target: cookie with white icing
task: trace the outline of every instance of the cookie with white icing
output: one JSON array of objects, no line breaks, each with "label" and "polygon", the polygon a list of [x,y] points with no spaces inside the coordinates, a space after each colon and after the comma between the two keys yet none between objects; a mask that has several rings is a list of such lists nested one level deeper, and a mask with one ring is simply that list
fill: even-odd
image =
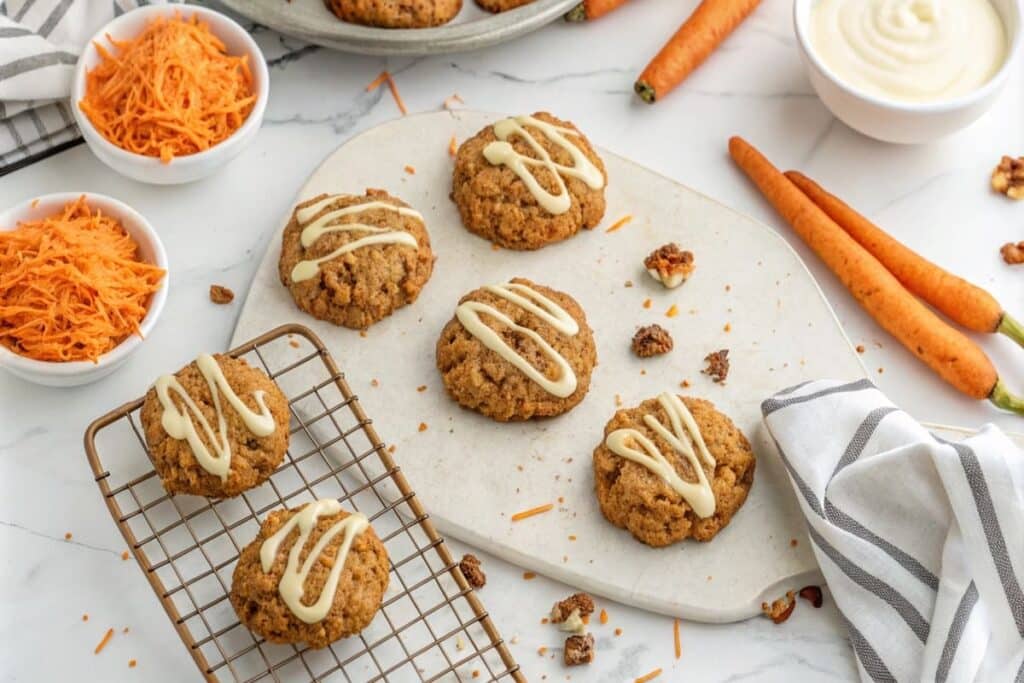
[{"label": "cookie with white icing", "polygon": [[290,292],[298,307],[316,318],[354,329],[364,329],[404,306],[414,302],[432,274],[434,257],[422,215],[397,198],[381,190],[368,189],[364,195],[319,195],[299,203],[283,233],[279,272],[280,281]]},{"label": "cookie with white icing", "polygon": [[459,210],[463,224],[469,231],[507,249],[533,250],[570,237],[582,229],[591,229],[601,221],[605,211],[605,189],[607,178],[603,163],[587,139],[574,125],[542,111],[529,116],[510,117],[485,128],[460,146],[454,164],[452,197]]},{"label": "cookie with white icing", "polygon": [[731,420],[707,400],[680,396],[666,392],[635,407],[618,410],[605,427],[603,440],[592,453],[596,495],[602,512],[608,521],[631,532],[634,537],[651,546],[665,546],[687,538],[708,542],[725,527],[745,501],[753,482],[756,458],[747,439]]},{"label": "cookie with white icing", "polygon": [[184,493],[218,498],[235,496],[264,482],[282,462],[289,443],[289,412],[287,400],[275,382],[261,370],[251,366],[244,360],[222,355],[203,354],[176,374],[160,376],[147,393],[141,411],[141,420],[151,459],[168,493]]},{"label": "cookie with white icing", "polygon": [[[263,523],[255,540],[242,550],[232,577],[230,600],[241,622],[256,634],[273,643],[306,643],[313,648],[322,648],[339,639],[357,634],[370,624],[378,610],[389,582],[389,559],[385,548],[363,514],[346,512],[335,499],[322,499],[296,509],[272,511]],[[315,550],[316,558],[308,559]]]},{"label": "cookie with white icing", "polygon": [[559,415],[571,409],[581,401],[589,389],[591,374],[598,360],[593,335],[581,306],[567,294],[518,277],[508,283],[481,287],[464,296],[456,307],[455,315],[442,331],[436,346],[436,362],[449,395],[461,405],[502,422]]}]

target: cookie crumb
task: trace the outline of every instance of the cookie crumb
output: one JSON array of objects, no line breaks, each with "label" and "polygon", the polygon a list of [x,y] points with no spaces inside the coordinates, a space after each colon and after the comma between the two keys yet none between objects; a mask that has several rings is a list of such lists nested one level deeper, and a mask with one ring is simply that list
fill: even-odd
[{"label": "cookie crumb", "polygon": [[73,537],[71,532],[67,532],[64,534],[64,538],[67,542],[67,540],[71,540],[72,538]]},{"label": "cookie crumb", "polygon": [[425,422],[421,422],[420,424],[419,422],[418,430],[419,432],[423,432],[427,430],[428,426]]},{"label": "cookie crumb", "polygon": [[362,338],[366,338],[368,335],[366,330],[364,329],[359,331],[359,336]]},{"label": "cookie crumb", "polygon": [[131,668],[135,668],[138,662],[134,659],[130,659],[128,662],[128,667]]},{"label": "cookie crumb", "polygon": [[856,352],[860,354],[866,353],[865,352],[865,348],[863,344],[858,344],[856,347]]},{"label": "cookie crumb", "polygon": [[1000,252],[1005,263],[1009,265],[1018,265],[1024,263],[1024,240],[1015,244],[1011,242],[1005,244],[1001,247]]},{"label": "cookie crumb", "polygon": [[799,541],[795,538],[791,538],[789,544],[792,547],[797,547]]},{"label": "cookie crumb", "polygon": [[578,612],[579,617],[585,617],[590,615],[594,611],[595,607],[593,600],[588,594],[580,592],[572,595],[565,599],[558,602],[552,607],[551,614],[551,621],[554,623],[561,623],[568,619],[574,611]]},{"label": "cookie crumb", "polygon": [[568,666],[573,666],[587,664],[593,661],[595,656],[594,643],[594,637],[590,634],[584,635],[573,635],[568,637],[565,642],[564,651],[564,663]]},{"label": "cookie crumb", "polygon": [[630,280],[626,280],[624,284],[625,289],[626,288],[632,288],[634,285],[632,281]]},{"label": "cookie crumb", "polygon": [[693,252],[682,250],[676,243],[667,243],[651,252],[644,260],[644,266],[650,276],[667,288],[674,288],[684,283],[695,269]]},{"label": "cookie crumb", "polygon": [[642,303],[644,309],[650,309],[652,305],[652,299],[648,298],[644,300],[643,305]]},{"label": "cookie crumb", "polygon": [[396,450],[396,446],[394,445],[390,445],[386,451],[390,454],[394,454]]},{"label": "cookie crumb", "polygon": [[616,628],[614,631],[614,635],[618,637],[619,636],[621,636],[623,632],[622,628]]},{"label": "cookie crumb", "polygon": [[449,141],[448,152],[451,157],[455,157],[457,152],[457,142],[456,138],[453,134]]},{"label": "cookie crumb", "polygon": [[421,393],[426,391],[427,389],[427,385],[422,385],[418,387],[417,388],[417,392],[419,392]]},{"label": "cookie crumb", "polygon": [[823,604],[823,594],[820,586],[810,585],[800,589],[798,594],[802,598],[809,601],[814,608],[820,608]]},{"label": "cookie crumb", "polygon": [[669,332],[659,325],[653,324],[638,329],[632,340],[632,350],[638,357],[645,358],[666,353],[673,349],[673,341]]},{"label": "cookie crumb", "polygon": [[410,175],[414,175],[416,172],[416,168],[410,165],[405,165],[404,168],[405,173],[409,174]]},{"label": "cookie crumb", "polygon": [[294,339],[289,341],[289,345],[293,348],[300,348],[300,344],[296,339],[295,341]]},{"label": "cookie crumb", "polygon": [[212,302],[216,304],[228,304],[232,302],[234,298],[234,292],[230,289],[221,285],[211,284],[209,290],[209,297]]},{"label": "cookie crumb", "polygon": [[82,620],[83,622],[87,622],[89,619],[89,615],[86,613],[82,615]]},{"label": "cookie crumb", "polygon": [[539,656],[544,656],[549,648],[542,646],[538,648],[537,652]]},{"label": "cookie crumb", "polygon": [[673,303],[665,313],[666,317],[672,318],[678,315],[678,306]]},{"label": "cookie crumb", "polygon": [[878,370],[878,374],[883,374],[884,372],[884,367],[879,367]]},{"label": "cookie crumb", "polygon": [[623,404],[623,402],[620,395],[619,394],[615,394],[615,406],[620,408]]},{"label": "cookie crumb", "polygon": [[686,379],[685,379],[681,382],[680,383],[680,387],[686,389],[684,388],[689,388],[691,385],[690,381]]},{"label": "cookie crumb", "polygon": [[994,190],[1016,200],[1024,199],[1024,157],[1013,158],[1004,154],[997,166],[993,171],[991,177],[991,185]]},{"label": "cookie crumb", "polygon": [[372,378],[370,383],[372,387],[379,387],[379,382],[376,378]]},{"label": "cookie crumb", "polygon": [[710,376],[715,383],[724,383],[729,373],[730,363],[728,359],[729,349],[723,349],[709,354],[704,359],[708,366],[700,372]]},{"label": "cookie crumb", "polygon": [[723,329],[725,333],[727,333],[731,332],[731,323],[726,323]]},{"label": "cookie crumb", "polygon": [[125,561],[129,560],[130,556],[129,552],[126,550],[121,553],[121,558],[124,562]]},{"label": "cookie crumb", "polygon": [[475,589],[479,589],[485,586],[486,582],[486,574],[482,571],[480,561],[474,554],[465,554],[459,564],[459,568],[469,585]]},{"label": "cookie crumb", "polygon": [[762,612],[776,624],[780,624],[786,621],[791,615],[795,607],[796,601],[795,595],[793,591],[787,591],[784,597],[776,600],[770,604],[766,602],[761,605]]},{"label": "cookie crumb", "polygon": [[533,580],[538,575],[534,572],[530,571],[524,571],[522,577],[525,580],[530,581],[528,580]]}]

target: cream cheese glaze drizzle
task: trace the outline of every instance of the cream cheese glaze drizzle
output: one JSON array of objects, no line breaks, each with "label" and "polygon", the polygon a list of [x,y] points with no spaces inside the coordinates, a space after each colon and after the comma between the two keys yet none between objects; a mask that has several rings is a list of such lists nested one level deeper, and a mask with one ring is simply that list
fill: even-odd
[{"label": "cream cheese glaze drizzle", "polygon": [[[307,505],[294,515],[273,535],[264,540],[260,548],[261,569],[266,573],[270,571],[282,543],[294,528],[298,526],[299,536],[290,548],[286,566],[278,586],[279,593],[285,603],[296,617],[308,624],[322,621],[330,611],[342,572],[354,539],[369,527],[368,519],[360,513],[353,513],[335,523],[324,532],[309,552],[300,567],[300,555],[320,517],[336,515],[342,510],[340,503],[333,499],[321,499]],[[319,561],[326,548],[338,534],[344,534],[333,564],[319,596],[311,606],[302,602],[305,581],[315,563]]]},{"label": "cream cheese glaze drizzle", "polygon": [[293,282],[299,282],[313,278],[318,273],[320,264],[362,247],[378,244],[398,244],[418,249],[418,244],[414,236],[408,232],[359,223],[331,224],[343,217],[376,209],[391,210],[402,216],[412,217],[422,221],[422,215],[413,209],[402,207],[383,201],[373,201],[349,206],[325,213],[320,218],[315,218],[323,209],[345,195],[332,195],[296,211],[296,219],[303,227],[300,237],[300,242],[303,247],[309,249],[322,235],[334,232],[360,232],[369,234],[346,244],[320,258],[299,261],[293,268],[290,275]]},{"label": "cream cheese glaze drizzle", "polygon": [[[208,354],[200,354],[195,361],[209,388],[217,418],[217,429],[216,434],[205,416],[193,399],[174,375],[163,375],[156,380],[154,387],[163,409],[161,423],[166,433],[174,439],[186,440],[196,460],[205,471],[226,481],[231,465],[231,449],[221,400],[222,396],[240,417],[248,430],[253,434],[261,437],[271,435],[278,427],[264,400],[265,391],[253,391],[253,397],[259,408],[258,414],[244,404],[229,384],[215,358]],[[196,430],[197,422],[216,454],[211,453]],[[172,400],[171,394],[175,394],[182,400],[183,408],[179,409]]]},{"label": "cream cheese glaze drizzle", "polygon": [[[607,436],[605,444],[615,454],[644,466],[664,481],[685,500],[699,517],[705,518],[714,514],[716,505],[713,491],[704,470],[705,465],[713,469],[716,464],[705,443],[694,418],[681,399],[675,394],[665,392],[658,396],[659,403],[669,416],[671,431],[650,413],[643,417],[644,423],[689,462],[698,479],[696,483],[684,481],[673,466],[653,441],[640,431],[631,428],[617,429]],[[633,447],[630,442],[640,445],[640,449]],[[695,454],[694,445],[698,448]]]},{"label": "cream cheese glaze drizzle", "polygon": [[[496,122],[493,127],[498,140],[490,143],[483,150],[484,157],[493,165],[506,165],[519,177],[542,208],[553,214],[562,214],[569,210],[572,201],[562,176],[577,178],[593,189],[601,189],[605,183],[604,173],[578,147],[565,136],[580,136],[579,132],[573,129],[554,125],[530,116],[516,116]],[[540,130],[548,140],[568,152],[573,162],[572,166],[561,165],[555,162],[526,126]],[[546,167],[554,178],[559,190],[557,194],[550,193],[541,186],[531,170],[533,166]],[[534,158],[519,154],[508,140],[511,136],[520,136],[539,158]]]},{"label": "cream cheese glaze drizzle", "polygon": [[[577,378],[571,366],[545,339],[532,329],[519,325],[499,310],[486,303],[469,300],[459,305],[456,310],[456,316],[465,329],[487,347],[514,366],[550,394],[560,398],[569,397],[577,388]],[[580,331],[578,325],[571,315],[552,300],[527,286],[519,283],[509,283],[504,285],[485,286],[485,290],[515,304],[539,317],[563,335],[574,336]],[[505,342],[500,335],[484,323],[481,318],[482,314],[491,317],[535,342],[546,356],[558,367],[559,375],[556,380],[552,380],[536,369]]]}]

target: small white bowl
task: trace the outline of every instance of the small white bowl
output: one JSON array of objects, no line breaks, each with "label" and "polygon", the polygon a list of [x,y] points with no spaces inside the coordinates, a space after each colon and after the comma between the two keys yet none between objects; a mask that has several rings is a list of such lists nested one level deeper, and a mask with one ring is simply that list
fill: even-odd
[{"label": "small white bowl", "polygon": [[793,0],[793,20],[797,43],[812,85],[820,98],[832,113],[849,126],[870,137],[889,142],[907,144],[927,143],[951,134],[969,125],[989,109],[1008,79],[1011,65],[1021,43],[1022,31],[1021,26],[1022,16],[1019,0],[990,0],[1003,22],[1007,39],[1007,52],[1003,65],[988,82],[968,94],[948,100],[928,103],[901,102],[882,98],[860,91],[846,84],[819,59],[810,40],[810,25],[812,9],[817,0]]},{"label": "small white bowl", "polygon": [[[19,222],[41,219],[59,212],[66,204],[74,201],[84,194],[89,205],[119,220],[125,229],[139,247],[139,255],[143,261],[157,265],[167,271],[168,265],[165,250],[154,228],[136,211],[118,200],[96,193],[56,193],[30,200],[0,213],[0,231],[13,230]],[[134,333],[95,362],[87,361],[52,362],[35,360],[19,355],[0,345],[0,366],[26,381],[48,386],[64,387],[77,386],[95,381],[109,374],[122,365],[144,340]],[[139,326],[144,338],[152,331],[165,304],[168,288],[168,275],[165,274],[159,288],[152,297],[146,315]]]},{"label": "small white bowl", "polygon": [[[224,15],[204,7],[174,3],[139,7],[116,18],[97,32],[85,47],[77,62],[71,93],[71,110],[89,147],[100,160],[120,174],[142,182],[154,184],[177,184],[191,182],[208,176],[239,154],[254,138],[259,131],[269,96],[269,74],[264,57],[252,37],[238,24]],[[153,18],[160,16],[172,17],[177,14],[185,18],[197,15],[225,45],[230,55],[247,55],[257,98],[254,107],[241,127],[229,137],[206,151],[174,158],[169,164],[162,164],[158,158],[129,152],[111,143],[98,132],[77,105],[85,95],[86,73],[101,61],[94,43],[109,47],[107,36],[123,40],[136,37]]]}]

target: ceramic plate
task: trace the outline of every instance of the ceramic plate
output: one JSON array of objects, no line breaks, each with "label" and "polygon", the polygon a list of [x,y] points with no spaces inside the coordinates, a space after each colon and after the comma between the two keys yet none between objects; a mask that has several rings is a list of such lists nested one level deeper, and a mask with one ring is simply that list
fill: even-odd
[{"label": "ceramic plate", "polygon": [[[365,335],[315,320],[299,311],[278,279],[279,236],[274,238],[256,275],[234,335],[234,344],[287,321],[308,324],[327,342],[385,441],[397,446],[395,457],[442,531],[527,568],[613,599],[659,612],[704,621],[725,622],[757,615],[762,598],[815,577],[816,566],[788,479],[760,419],[759,401],[777,390],[814,377],[860,378],[866,374],[814,280],[791,248],[770,229],[694,191],[610,152],[601,152],[608,171],[607,212],[602,226],[536,252],[501,251],[464,230],[449,195],[452,164],[447,148],[451,135],[462,141],[498,117],[463,110],[410,116],[379,126],[345,143],[316,170],[299,195],[300,200],[326,192],[361,193],[366,187],[385,188],[423,212],[437,259],[434,274],[416,302],[370,328]],[[758,455],[755,482],[747,502],[728,527],[709,543],[684,542],[662,549],[648,548],[603,520],[594,496],[590,456],[616,406],[616,396],[628,407],[668,390],[710,399],[745,431]],[[520,275],[570,293],[582,304],[595,335],[599,357],[588,396],[571,412],[555,419],[502,425],[459,407],[447,397],[434,363],[435,342],[461,295],[483,284],[503,282]],[[649,251],[672,240],[695,252],[696,272],[684,286],[668,291],[645,274],[641,261]],[[671,330],[676,348],[665,356],[639,361],[629,348],[636,326],[656,322]],[[728,347],[733,368],[725,385],[716,384],[700,372],[707,353]],[[512,513],[550,502],[554,510],[518,523],[509,522]],[[633,221],[611,234],[605,228],[626,213]],[[680,315],[665,316],[674,304]]]}]

